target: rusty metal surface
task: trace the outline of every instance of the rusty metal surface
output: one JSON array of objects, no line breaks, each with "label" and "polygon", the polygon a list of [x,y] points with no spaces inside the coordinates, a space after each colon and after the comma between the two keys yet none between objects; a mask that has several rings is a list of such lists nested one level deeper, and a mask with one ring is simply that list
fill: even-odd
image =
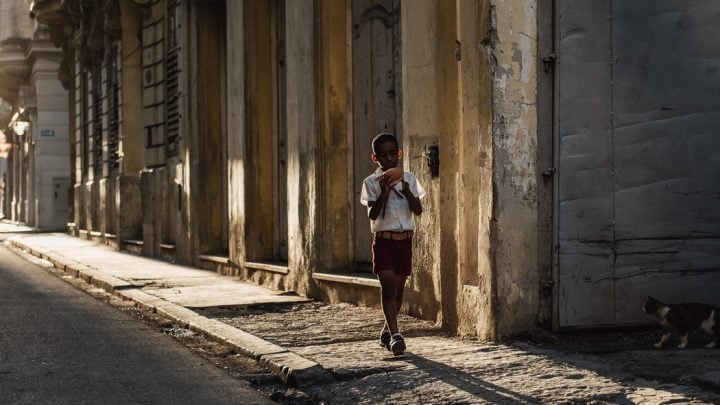
[{"label": "rusty metal surface", "polygon": [[720,3],[709,1],[588,1],[560,2],[559,75],[559,232],[560,326],[569,326],[642,322],[645,317],[637,310],[648,293],[670,301],[698,301],[719,304],[720,270],[720,143],[717,139],[720,122],[720,48],[716,39],[720,33]]}]

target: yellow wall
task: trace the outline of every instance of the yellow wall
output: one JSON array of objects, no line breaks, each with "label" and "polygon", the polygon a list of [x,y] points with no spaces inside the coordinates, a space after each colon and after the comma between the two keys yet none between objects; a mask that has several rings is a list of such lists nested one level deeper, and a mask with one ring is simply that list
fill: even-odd
[{"label": "yellow wall", "polygon": [[[351,34],[348,16],[352,1],[285,2],[286,58],[288,275],[244,269],[245,262],[274,259],[275,208],[284,206],[274,188],[277,106],[274,48],[275,1],[226,1],[226,44],[218,30],[197,31],[183,14],[185,40],[201,49],[194,54],[185,42],[183,90],[190,96],[183,100],[182,157],[167,163],[157,150],[143,148],[146,129],[131,121],[133,116],[147,126],[163,118],[161,109],[138,111],[140,93],[144,104],[162,103],[162,93],[144,85],[144,73],[124,65],[123,110],[128,152],[124,167],[128,176],[144,164],[157,166],[144,171],[138,186],[142,192],[146,254],[159,255],[158,244],[174,241],[186,256],[221,249],[216,243],[227,220],[228,254],[236,272],[259,283],[325,299],[376,305],[379,291],[372,287],[351,287],[313,280],[312,273],[342,273],[352,265],[354,236],[353,212],[353,161],[353,96]],[[535,0],[516,0],[500,3],[494,0],[413,0],[400,3],[402,107],[400,127],[405,156],[403,167],[415,173],[428,192],[415,238],[415,263],[403,310],[415,316],[435,320],[461,334],[493,339],[529,329],[534,324],[538,303],[537,264],[536,105]],[[440,175],[432,178],[424,154],[435,144],[440,150]],[[221,82],[222,69],[205,70],[225,47],[227,82]],[[158,49],[147,48],[141,61],[149,69],[163,57]],[[227,217],[218,211],[217,197],[228,193]],[[146,29],[148,44],[164,34]],[[160,18],[159,6],[151,7],[150,18]],[[95,213],[87,212],[89,227],[97,220]],[[223,151],[225,141],[227,160],[212,158]],[[213,95],[225,89],[224,119],[222,98]],[[190,9],[202,21],[203,8]],[[227,180],[216,176],[227,169]],[[198,82],[189,72],[200,73]],[[207,15],[207,22],[221,16]],[[126,36],[124,46],[134,43]]]},{"label": "yellow wall", "polygon": [[319,150],[321,214],[319,227],[322,235],[319,246],[321,253],[320,267],[315,271],[348,269],[350,257],[350,227],[348,197],[349,189],[346,181],[349,177],[348,166],[348,67],[346,11],[346,2],[342,0],[326,0],[319,3],[318,45],[319,65],[318,79],[320,104],[321,136]]},{"label": "yellow wall", "polygon": [[272,2],[261,0],[246,0],[244,4],[245,8],[244,30],[245,50],[245,138],[247,147],[246,152],[246,181],[245,186],[248,193],[246,203],[246,231],[254,237],[246,239],[246,260],[271,260],[273,255],[274,206],[273,191],[273,119],[273,69],[271,31],[274,26],[271,13]]}]

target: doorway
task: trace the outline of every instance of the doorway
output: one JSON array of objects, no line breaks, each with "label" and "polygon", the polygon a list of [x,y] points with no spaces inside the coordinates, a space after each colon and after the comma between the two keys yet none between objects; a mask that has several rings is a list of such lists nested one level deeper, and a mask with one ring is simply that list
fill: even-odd
[{"label": "doorway", "polygon": [[227,139],[224,122],[225,94],[226,83],[225,62],[226,37],[225,20],[225,2],[197,2],[196,7],[198,24],[196,49],[197,77],[197,145],[199,157],[195,163],[198,177],[196,184],[197,189],[196,212],[200,213],[197,225],[199,248],[199,254],[228,256],[228,201],[227,158]]},{"label": "doorway", "polygon": [[371,260],[371,236],[366,206],[360,205],[360,196],[363,180],[375,171],[376,166],[371,160],[371,139],[380,132],[394,133],[402,144],[402,127],[400,37],[400,0],[355,0],[351,2],[352,96],[352,141],[353,159],[352,198],[354,225],[353,252],[354,264],[357,269],[369,269]]}]

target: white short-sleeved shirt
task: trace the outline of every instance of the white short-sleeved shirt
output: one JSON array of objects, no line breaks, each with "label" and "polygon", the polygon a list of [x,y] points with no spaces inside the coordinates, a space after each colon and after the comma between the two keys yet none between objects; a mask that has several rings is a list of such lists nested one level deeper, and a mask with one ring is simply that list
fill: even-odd
[{"label": "white short-sleeved shirt", "polygon": [[[398,182],[393,188],[398,192],[391,191],[387,203],[385,207],[376,220],[370,220],[371,232],[390,231],[397,231],[414,230],[415,225],[414,216],[405,197],[401,194],[402,186],[402,182]],[[368,212],[372,208],[368,205],[370,201],[376,201],[381,193],[381,188],[379,180],[383,173],[379,167],[375,172],[364,180],[361,193],[360,202],[364,205],[368,207]],[[416,177],[412,172],[404,172],[403,180],[407,182],[410,190],[418,199],[422,199],[426,193],[425,189],[421,186]]]}]

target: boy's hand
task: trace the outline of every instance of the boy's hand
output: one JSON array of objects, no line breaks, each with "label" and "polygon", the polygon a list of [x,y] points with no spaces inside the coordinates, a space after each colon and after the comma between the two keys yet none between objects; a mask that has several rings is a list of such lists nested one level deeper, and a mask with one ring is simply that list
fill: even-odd
[{"label": "boy's hand", "polygon": [[399,167],[395,167],[389,169],[383,173],[382,177],[387,178],[391,185],[393,185],[403,180],[404,174],[403,169]]}]

